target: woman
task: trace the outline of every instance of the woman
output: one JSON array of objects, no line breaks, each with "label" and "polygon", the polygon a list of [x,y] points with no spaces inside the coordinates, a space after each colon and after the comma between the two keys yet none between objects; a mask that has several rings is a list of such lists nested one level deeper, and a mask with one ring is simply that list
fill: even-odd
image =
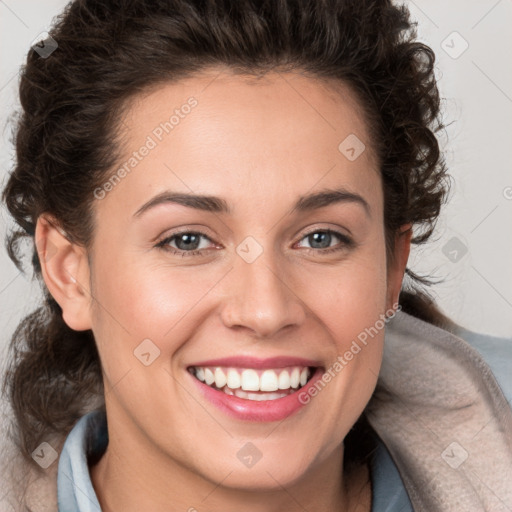
[{"label": "woman", "polygon": [[511,389],[497,359],[511,360],[511,349],[501,340],[474,349],[467,343],[474,336],[444,317],[420,289],[422,279],[406,268],[411,243],[427,242],[447,192],[446,171],[434,133],[441,127],[432,50],[417,42],[406,9],[387,2],[311,2],[79,1],[71,2],[50,33],[58,48],[45,57],[31,50],[19,85],[23,112],[17,131],[17,163],[4,191],[4,200],[21,229],[10,237],[10,254],[18,263],[16,243],[23,235],[35,241],[34,269],[44,284],[45,304],[21,323],[13,339],[14,356],[6,380],[22,451],[47,482],[45,498],[27,489],[26,507],[64,511],[275,510],[506,510],[511,507],[512,415],[506,395]]}]

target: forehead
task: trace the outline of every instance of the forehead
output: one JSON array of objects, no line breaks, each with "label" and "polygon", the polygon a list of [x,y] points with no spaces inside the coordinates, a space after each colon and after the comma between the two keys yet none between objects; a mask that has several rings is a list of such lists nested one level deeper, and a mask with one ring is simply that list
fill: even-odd
[{"label": "forehead", "polygon": [[[376,163],[362,109],[351,90],[343,84],[313,79],[297,73],[269,73],[259,78],[235,75],[225,70],[216,70],[172,83],[161,84],[133,98],[125,111],[123,119],[124,154],[122,163],[138,158],[129,174],[109,195],[109,203],[120,199],[135,212],[141,201],[166,189],[223,196],[229,194],[242,196],[245,202],[248,195],[265,203],[276,201],[284,194],[300,195],[318,184],[320,188],[347,184],[364,191],[374,190],[379,182]],[[132,155],[144,146],[152,148],[142,157]]]},{"label": "forehead", "polygon": [[[338,80],[313,78],[298,72],[269,72],[261,76],[238,75],[225,68],[214,68],[183,80],[156,85],[131,98],[125,110],[123,125],[130,132],[128,136],[138,136],[139,132],[150,133],[162,122],[169,121],[174,112],[181,118],[175,127],[187,116],[191,119],[186,124],[196,123],[194,128],[210,128],[218,121],[215,128],[227,127],[228,122],[233,127],[244,127],[243,132],[238,133],[240,138],[251,131],[254,136],[259,128],[269,132],[287,126],[292,130],[281,134],[282,141],[289,141],[289,135],[307,134],[312,140],[330,134],[333,140],[355,133],[364,140],[368,149],[366,157],[373,157],[373,153],[363,108],[353,91],[348,85]],[[178,111],[192,99],[197,100],[198,105],[189,117],[188,109],[184,116]],[[180,134],[173,128],[172,137]]]}]

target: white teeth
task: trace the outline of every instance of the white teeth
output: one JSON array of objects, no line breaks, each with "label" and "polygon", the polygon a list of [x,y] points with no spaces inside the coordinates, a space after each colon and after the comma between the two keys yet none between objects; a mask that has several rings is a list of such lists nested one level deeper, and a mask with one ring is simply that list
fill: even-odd
[{"label": "white teeth", "polygon": [[251,369],[246,369],[242,371],[241,378],[241,386],[242,390],[249,391],[260,391],[260,380],[258,375],[256,371]]},{"label": "white teeth", "polygon": [[196,376],[199,380],[204,381],[205,379],[205,371],[203,368],[199,367],[196,370]]},{"label": "white teeth", "polygon": [[214,375],[215,379],[215,385],[220,389],[224,387],[226,385],[227,381],[226,375],[224,373],[220,368],[216,368],[215,371]]},{"label": "white teeth", "polygon": [[240,375],[237,371],[233,369],[229,369],[227,375],[227,383],[228,387],[232,389],[236,389],[240,388],[241,384],[241,379]]},{"label": "white teeth", "polygon": [[214,381],[215,380],[213,372],[208,368],[205,368],[204,372],[204,376],[206,384],[211,385]]},{"label": "white teeth", "polygon": [[291,387],[296,388],[299,386],[300,376],[300,372],[299,368],[294,368],[290,376],[290,383]]},{"label": "white teeth", "polygon": [[275,371],[271,370],[265,370],[261,376],[260,381],[259,390],[269,392],[278,390],[278,378]]},{"label": "white teeth", "polygon": [[[310,375],[310,371],[309,367],[299,367],[297,366],[284,369],[269,369],[263,370],[215,367],[193,367],[193,373],[199,380],[204,382],[210,386],[214,384],[216,388],[223,389],[230,394],[226,389],[235,390],[235,395],[239,396],[236,391],[247,394],[246,392],[253,391],[258,391],[265,392],[264,396],[258,393],[258,397],[262,396],[267,397],[262,399],[273,399],[282,397],[277,395],[283,395],[283,393],[270,393],[276,391],[296,389],[305,385]],[[253,399],[258,400],[261,398],[254,398]]]},{"label": "white teeth", "polygon": [[225,387],[224,392],[228,394],[233,394],[238,397],[256,401],[275,400],[284,397],[288,395],[288,393],[267,393],[263,394],[255,393],[249,393],[239,389],[230,392],[229,393]]},{"label": "white teeth", "polygon": [[291,387],[290,380],[290,375],[288,371],[284,370],[279,374],[278,383],[278,389],[288,389]]}]

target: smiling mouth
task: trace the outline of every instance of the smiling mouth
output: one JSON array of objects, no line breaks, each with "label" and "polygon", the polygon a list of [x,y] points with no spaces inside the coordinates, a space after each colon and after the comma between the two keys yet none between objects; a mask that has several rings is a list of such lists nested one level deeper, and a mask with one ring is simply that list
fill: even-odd
[{"label": "smiling mouth", "polygon": [[271,369],[264,369],[213,366],[215,367],[200,367],[192,366],[187,369],[196,379],[216,390],[232,396],[248,400],[259,401],[274,400],[288,396],[298,391],[311,379],[317,368],[309,366],[290,366],[285,368]]}]

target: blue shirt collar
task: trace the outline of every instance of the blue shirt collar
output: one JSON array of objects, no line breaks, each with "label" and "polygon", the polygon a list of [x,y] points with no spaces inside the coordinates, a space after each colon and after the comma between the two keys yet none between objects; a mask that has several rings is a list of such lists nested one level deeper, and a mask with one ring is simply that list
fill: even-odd
[{"label": "blue shirt collar", "polygon": [[101,411],[94,411],[82,417],[76,424],[67,437],[61,453],[58,465],[57,486],[58,512],[101,512],[101,508],[90,478],[89,466],[94,460],[98,460],[104,452],[108,443],[108,435],[105,412]]}]

